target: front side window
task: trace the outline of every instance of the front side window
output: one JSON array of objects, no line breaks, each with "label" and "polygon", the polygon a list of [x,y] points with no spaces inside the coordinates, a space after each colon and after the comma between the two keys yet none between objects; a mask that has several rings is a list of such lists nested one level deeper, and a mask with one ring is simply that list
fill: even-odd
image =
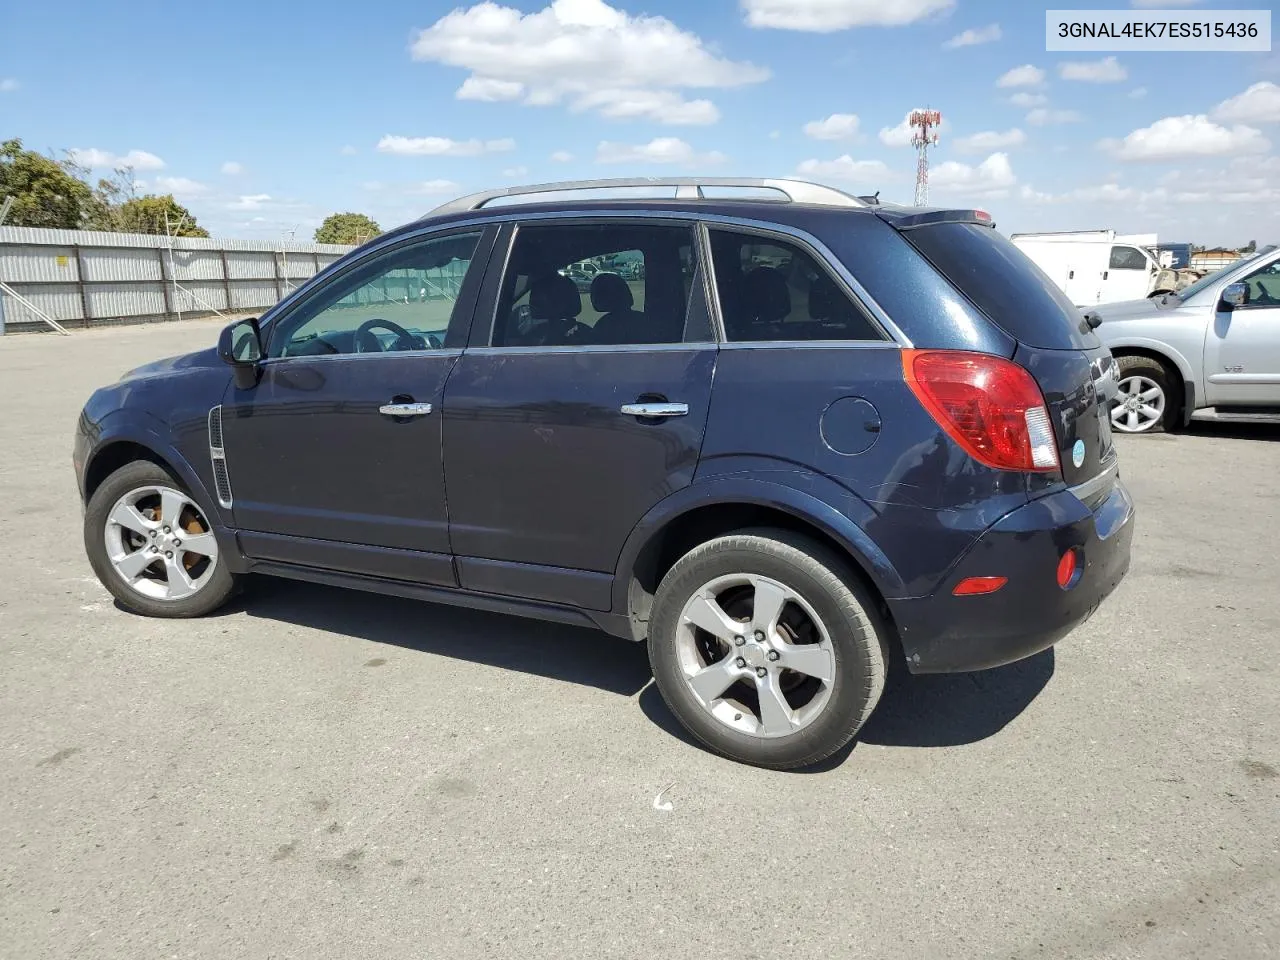
[{"label": "front side window", "polygon": [[884,340],[877,328],[811,254],[789,241],[715,229],[710,234],[716,286],[728,342],[784,340]]},{"label": "front side window", "polygon": [[1148,260],[1141,250],[1128,246],[1113,246],[1111,250],[1109,269],[1132,270],[1146,270],[1148,266]]},{"label": "front side window", "polygon": [[1244,305],[1250,307],[1280,307],[1280,261],[1276,261],[1251,273],[1243,279],[1247,289],[1247,297]]},{"label": "front side window", "polygon": [[270,356],[283,357],[416,351],[442,348],[459,293],[481,235],[477,232],[436,237],[410,243],[372,259],[316,292],[314,296],[282,319],[271,339]]},{"label": "front side window", "polygon": [[676,343],[683,341],[695,266],[693,233],[690,227],[647,224],[606,223],[520,226],[509,257],[491,339],[492,346],[539,347],[590,345],[630,345]]}]

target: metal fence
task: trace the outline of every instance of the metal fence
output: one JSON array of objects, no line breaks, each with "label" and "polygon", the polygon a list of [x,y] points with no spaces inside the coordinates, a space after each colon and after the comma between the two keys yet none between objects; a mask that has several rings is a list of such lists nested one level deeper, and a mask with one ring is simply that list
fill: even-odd
[{"label": "metal fence", "polygon": [[241,314],[261,311],[353,248],[330,244],[186,238],[0,226],[0,333],[49,329],[45,317],[71,329],[126,323],[149,322],[220,313]]}]

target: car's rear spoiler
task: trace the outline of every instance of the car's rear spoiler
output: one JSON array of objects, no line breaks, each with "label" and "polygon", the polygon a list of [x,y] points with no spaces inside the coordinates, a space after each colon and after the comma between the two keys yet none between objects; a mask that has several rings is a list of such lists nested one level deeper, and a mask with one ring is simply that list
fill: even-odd
[{"label": "car's rear spoiler", "polygon": [[876,211],[878,215],[899,230],[907,230],[939,223],[971,223],[994,228],[995,224],[990,214],[985,211],[974,209],[945,209],[941,210],[931,210],[914,214],[900,214],[894,211]]}]

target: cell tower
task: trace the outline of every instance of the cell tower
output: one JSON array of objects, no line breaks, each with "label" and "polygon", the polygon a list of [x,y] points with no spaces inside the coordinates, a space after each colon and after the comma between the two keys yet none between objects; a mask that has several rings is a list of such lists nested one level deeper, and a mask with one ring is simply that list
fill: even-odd
[{"label": "cell tower", "polygon": [[928,150],[930,146],[936,146],[939,141],[938,130],[942,121],[941,112],[934,110],[914,110],[909,117],[909,124],[914,130],[911,142],[918,150],[918,162],[914,204],[918,206],[926,206],[928,201]]}]

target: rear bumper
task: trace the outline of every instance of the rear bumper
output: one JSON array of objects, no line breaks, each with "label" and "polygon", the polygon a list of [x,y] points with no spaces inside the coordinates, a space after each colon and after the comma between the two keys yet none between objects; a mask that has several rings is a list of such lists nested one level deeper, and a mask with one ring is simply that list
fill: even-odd
[{"label": "rear bumper", "polygon": [[[888,601],[902,641],[909,669],[915,674],[981,670],[1016,661],[1045,650],[1086,620],[1119,583],[1129,569],[1134,510],[1128,490],[1117,479],[1111,492],[1093,511],[1068,490],[1038,499],[1008,515],[983,534],[931,597]],[[951,593],[956,584],[967,577],[1004,576],[1009,582],[993,594],[956,597]],[[1057,585],[1056,572],[1061,555],[1072,546],[1082,553],[1082,572],[1074,586],[1065,590]]]}]

